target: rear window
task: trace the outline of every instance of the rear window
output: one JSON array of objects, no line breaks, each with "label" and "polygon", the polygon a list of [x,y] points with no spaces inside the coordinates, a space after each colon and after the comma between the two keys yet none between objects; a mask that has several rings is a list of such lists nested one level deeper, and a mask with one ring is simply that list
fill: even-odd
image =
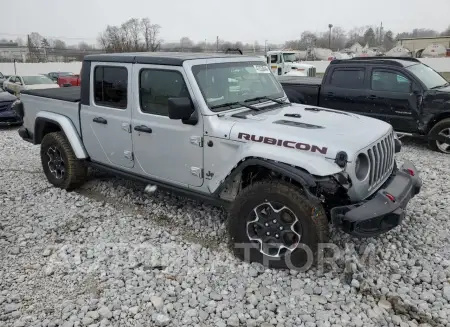
[{"label": "rear window", "polygon": [[52,80],[47,77],[42,75],[43,76],[22,76],[22,79],[25,85],[29,85],[48,84],[54,84]]},{"label": "rear window", "polygon": [[94,100],[97,105],[120,109],[127,109],[128,70],[124,67],[112,66],[96,66],[94,73]]},{"label": "rear window", "polygon": [[336,87],[354,89],[360,89],[364,88],[365,69],[361,68],[362,69],[338,69],[334,70],[331,77],[330,84]]}]

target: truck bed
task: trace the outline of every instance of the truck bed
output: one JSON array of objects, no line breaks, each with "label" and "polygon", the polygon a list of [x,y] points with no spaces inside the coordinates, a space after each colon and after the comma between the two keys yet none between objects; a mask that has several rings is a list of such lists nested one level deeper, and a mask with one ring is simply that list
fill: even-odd
[{"label": "truck bed", "polygon": [[322,83],[322,77],[308,77],[296,76],[292,76],[280,75],[282,76],[277,76],[278,79],[281,84],[286,84],[303,85],[316,86],[320,86]]},{"label": "truck bed", "polygon": [[72,87],[52,88],[48,89],[26,90],[20,92],[24,94],[41,97],[71,102],[76,102],[80,101],[81,88],[77,86]]},{"label": "truck bed", "polygon": [[291,76],[278,76],[278,79],[290,101],[296,103],[300,103],[309,105],[318,106],[319,104],[319,97],[321,86],[322,78],[311,77]]}]

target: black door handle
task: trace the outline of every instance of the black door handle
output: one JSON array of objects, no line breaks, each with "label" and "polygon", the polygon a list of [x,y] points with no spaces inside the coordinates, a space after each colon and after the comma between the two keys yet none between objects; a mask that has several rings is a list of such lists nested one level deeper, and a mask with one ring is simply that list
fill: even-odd
[{"label": "black door handle", "polygon": [[94,122],[102,124],[107,124],[107,120],[102,117],[95,117],[93,120]]},{"label": "black door handle", "polygon": [[150,133],[152,133],[152,129],[151,128],[144,125],[138,125],[140,126],[136,126],[135,125],[134,130],[141,132]]},{"label": "black door handle", "polygon": [[371,95],[367,98],[371,99],[375,99],[378,97],[375,95]]}]

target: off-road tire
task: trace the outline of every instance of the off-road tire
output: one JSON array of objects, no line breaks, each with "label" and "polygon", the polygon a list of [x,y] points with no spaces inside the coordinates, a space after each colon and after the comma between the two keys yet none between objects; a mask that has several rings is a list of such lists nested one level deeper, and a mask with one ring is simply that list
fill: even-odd
[{"label": "off-road tire", "polygon": [[[56,187],[70,191],[79,187],[86,181],[87,175],[87,168],[83,161],[77,159],[69,142],[62,132],[55,132],[45,135],[41,143],[41,149],[40,153],[42,166],[48,181]],[[49,159],[47,152],[50,147],[54,147],[58,149],[64,162],[65,168],[65,174],[62,179],[57,179],[50,171],[48,164]]]},{"label": "off-road tire", "polygon": [[[431,130],[430,129],[429,135],[438,134],[443,130],[446,129],[450,128],[450,118],[446,118],[448,119],[444,119],[435,124]],[[437,145],[437,142],[434,140],[429,140],[428,143],[430,149],[437,152],[445,153],[446,152],[442,152]]]},{"label": "off-road tire", "polygon": [[[260,263],[271,268],[283,269],[287,268],[292,269],[307,269],[309,265],[316,261],[317,255],[318,244],[327,242],[329,235],[329,222],[324,210],[320,203],[314,204],[307,197],[302,189],[284,181],[276,180],[264,180],[255,183],[247,187],[238,194],[230,209],[228,222],[229,244],[230,248],[237,257],[244,261]],[[247,222],[250,218],[250,214],[257,205],[268,201],[272,201],[281,203],[289,208],[297,217],[302,226],[302,236],[300,242],[300,247],[290,253],[289,260],[272,258],[260,252],[259,247],[255,242],[250,241],[247,231]],[[309,247],[314,257],[309,259],[307,253],[302,247]],[[242,248],[243,243],[247,249]]]}]

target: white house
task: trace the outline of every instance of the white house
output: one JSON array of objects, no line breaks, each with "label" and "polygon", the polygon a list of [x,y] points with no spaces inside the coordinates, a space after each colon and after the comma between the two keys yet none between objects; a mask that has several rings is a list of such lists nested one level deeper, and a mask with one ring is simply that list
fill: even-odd
[{"label": "white house", "polygon": [[27,47],[19,47],[17,43],[9,42],[7,43],[0,43],[0,61],[4,61],[6,60],[11,61],[15,59],[18,60],[22,61],[26,61],[28,51]]}]

